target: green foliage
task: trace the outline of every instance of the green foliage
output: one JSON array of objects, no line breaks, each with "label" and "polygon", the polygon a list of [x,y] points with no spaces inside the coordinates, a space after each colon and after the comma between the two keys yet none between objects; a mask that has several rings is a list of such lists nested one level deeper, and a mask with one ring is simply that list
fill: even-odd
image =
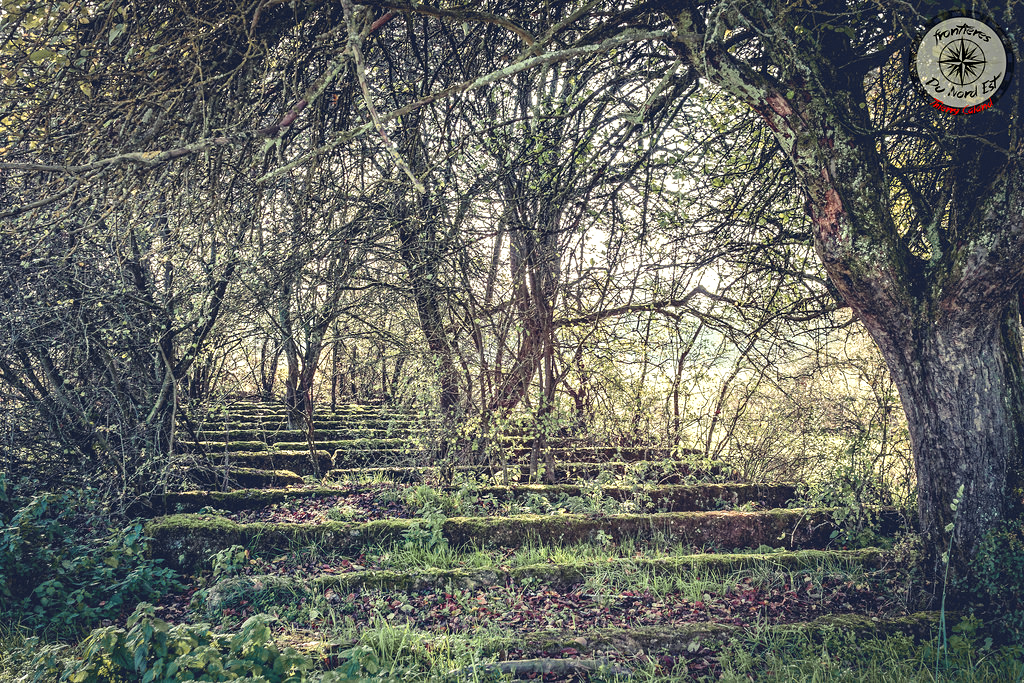
[{"label": "green foliage", "polygon": [[[475,663],[474,643],[434,633],[428,633],[402,625],[394,625],[382,620],[353,634],[354,646],[338,654],[338,664],[323,676],[320,683],[334,683],[342,681],[387,682],[406,680],[457,680],[443,676],[445,672]],[[473,678],[468,680],[490,680],[490,678]]]},{"label": "green foliage", "polygon": [[226,681],[242,679],[264,683],[292,683],[306,680],[305,673],[312,668],[312,661],[291,648],[280,649],[272,640],[268,616],[256,615],[246,620],[238,633],[233,635],[217,634],[206,624],[188,624],[172,625],[155,617],[152,605],[142,602],[127,622],[127,630],[113,627],[97,628],[83,641],[83,656],[63,669],[59,680],[71,683],[107,683],[137,681],[148,683],[179,681]]},{"label": "green foliage", "polygon": [[212,563],[212,571],[214,579],[233,576],[241,572],[243,568],[249,565],[251,560],[249,552],[246,548],[238,545],[233,545],[216,553],[210,558]]},{"label": "green foliage", "polygon": [[443,534],[443,527],[447,517],[438,507],[428,503],[420,512],[417,520],[403,534],[404,545],[406,549],[421,549],[432,550],[447,546],[447,541]]},{"label": "green foliage", "polygon": [[752,634],[746,641],[733,640],[721,654],[722,674],[720,680],[730,683],[753,680],[765,682],[814,681],[875,681],[881,682],[908,681],[963,681],[999,683],[1020,680],[1024,670],[1019,648],[994,648],[990,640],[977,638],[977,623],[965,622],[954,628],[955,635],[950,638],[950,654],[938,672],[932,669],[938,642],[932,639],[921,646],[911,637],[902,634],[885,637],[875,637],[841,629],[830,630],[818,636],[807,633]]},{"label": "green foliage", "polygon": [[429,486],[421,485],[408,489],[403,495],[403,500],[412,513],[417,515],[417,521],[407,529],[403,535],[405,549],[421,549],[428,550],[440,548],[448,544],[442,532],[448,511],[463,512],[469,507],[463,496],[467,490],[465,486],[454,495],[439,492]]},{"label": "green foliage", "polygon": [[322,679],[324,683],[336,681],[359,681],[366,680],[370,676],[374,676],[381,671],[379,659],[373,649],[365,645],[358,645],[339,653],[338,658],[341,664],[333,669]]},{"label": "green foliage", "polygon": [[16,511],[0,532],[0,594],[3,598],[0,616],[34,628],[49,628],[63,635],[83,631],[101,620],[113,618],[137,601],[153,599],[178,587],[175,571],[160,566],[160,560],[146,559],[142,522],[133,522],[125,526],[108,526],[109,520],[87,490],[59,494],[43,494],[34,497]]},{"label": "green foliage", "polygon": [[858,458],[852,459],[836,463],[829,477],[808,486],[804,485],[800,504],[815,507],[828,507],[836,509],[833,515],[837,528],[832,535],[833,540],[840,545],[853,548],[884,544],[884,540],[879,537],[879,507],[892,503],[882,474],[874,471],[869,462]]},{"label": "green foliage", "polygon": [[437,510],[448,516],[463,516],[471,514],[474,507],[480,502],[480,498],[476,491],[478,485],[468,482],[462,482],[459,488],[452,492],[446,491],[439,491],[427,485],[418,485],[405,490],[401,495],[403,501],[412,514],[422,515],[428,510]]},{"label": "green foliage", "polygon": [[1009,642],[1024,645],[1024,520],[1019,519],[1005,524],[1000,528],[986,535],[981,544],[973,565],[974,571],[966,586],[968,594],[973,596],[980,610],[995,632],[1003,634]]}]

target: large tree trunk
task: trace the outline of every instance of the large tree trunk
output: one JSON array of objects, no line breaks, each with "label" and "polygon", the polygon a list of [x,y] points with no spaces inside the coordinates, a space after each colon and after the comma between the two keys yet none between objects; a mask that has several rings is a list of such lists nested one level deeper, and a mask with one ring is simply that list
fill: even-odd
[{"label": "large tree trunk", "polygon": [[[1001,309],[963,311],[940,326],[922,322],[918,329],[893,342],[884,337],[882,350],[901,395],[911,437],[918,480],[920,530],[933,551],[941,552],[952,542],[951,557],[955,567],[968,567],[981,536],[1009,513],[1012,505],[1010,481],[1016,478],[1024,436],[1024,379],[1021,375],[1021,335],[1018,307],[1015,301]],[[962,503],[953,512],[950,497],[963,486]],[[951,537],[945,530],[949,523],[955,525]]]}]

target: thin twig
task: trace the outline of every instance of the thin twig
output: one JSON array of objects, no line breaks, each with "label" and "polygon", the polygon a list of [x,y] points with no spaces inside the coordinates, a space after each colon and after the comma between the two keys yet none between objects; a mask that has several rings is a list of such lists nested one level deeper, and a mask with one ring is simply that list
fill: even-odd
[{"label": "thin twig", "polygon": [[342,6],[348,27],[348,52],[352,55],[358,80],[363,97],[373,124],[384,143],[386,149],[396,164],[410,180],[416,192],[426,194],[426,189],[421,180],[417,178],[384,128],[383,123],[373,103],[371,94],[367,80],[365,63],[360,45],[364,38],[356,24],[354,9],[351,0],[342,0]]},{"label": "thin twig", "polygon": [[[547,53],[515,63],[477,78],[464,81],[430,94],[381,116],[382,123],[394,120],[433,102],[484,87],[529,69],[570,59],[583,55],[598,54],[626,44],[654,40],[664,40],[672,37],[672,32],[667,30],[645,32],[627,28],[622,34],[606,39],[600,43],[573,47]],[[328,143],[297,158],[285,165],[257,179],[256,183],[264,183],[277,177],[332,150],[369,131],[375,126],[372,122],[339,134]]]}]

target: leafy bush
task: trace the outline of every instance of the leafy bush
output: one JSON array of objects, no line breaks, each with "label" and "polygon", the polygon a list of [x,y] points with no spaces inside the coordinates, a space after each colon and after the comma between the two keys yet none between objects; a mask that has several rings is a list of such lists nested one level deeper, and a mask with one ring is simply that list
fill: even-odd
[{"label": "leafy bush", "polygon": [[146,558],[142,523],[134,522],[122,527],[108,527],[109,520],[88,491],[72,491],[60,494],[43,494],[34,497],[14,512],[9,521],[4,518],[0,538],[0,617],[32,628],[48,627],[63,635],[80,632],[104,619],[114,618],[128,606],[142,600],[150,600],[178,587],[175,571],[160,566],[160,561]]},{"label": "leafy bush", "polygon": [[306,680],[305,673],[313,667],[310,659],[291,648],[280,649],[272,642],[268,616],[256,615],[245,621],[236,635],[214,633],[208,624],[189,624],[171,625],[155,616],[152,605],[141,603],[128,621],[127,630],[113,627],[95,629],[83,642],[83,658],[65,666],[59,680],[74,683],[97,683],[139,681],[143,683],[160,683],[176,681],[226,681],[242,679],[264,683],[294,683]]},{"label": "leafy bush", "polygon": [[814,507],[834,507],[833,518],[837,527],[831,536],[837,544],[850,547],[862,547],[885,543],[879,535],[880,525],[880,507],[891,506],[893,502],[882,475],[874,471],[870,462],[856,459],[849,462],[839,462],[834,465],[829,477],[810,486],[802,485],[802,494],[798,496],[798,504]]},{"label": "leafy bush", "polygon": [[233,576],[238,574],[252,562],[249,551],[245,547],[238,545],[233,545],[216,553],[210,558],[212,565],[212,574],[214,579]]},{"label": "leafy bush", "polygon": [[442,533],[447,517],[440,508],[435,507],[431,504],[428,504],[420,510],[417,521],[408,527],[403,535],[405,549],[417,549],[432,550],[447,546],[447,540]]},{"label": "leafy bush", "polygon": [[989,534],[983,539],[973,566],[975,571],[967,588],[968,594],[973,594],[982,611],[991,613],[985,615],[987,623],[993,627],[993,631],[1004,635],[1009,642],[1024,644],[1024,520],[1018,519]]}]

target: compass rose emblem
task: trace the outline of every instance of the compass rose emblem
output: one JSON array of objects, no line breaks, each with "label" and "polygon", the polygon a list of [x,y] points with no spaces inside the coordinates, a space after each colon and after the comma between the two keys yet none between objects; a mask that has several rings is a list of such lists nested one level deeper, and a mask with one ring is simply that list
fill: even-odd
[{"label": "compass rose emblem", "polygon": [[973,41],[961,38],[950,42],[941,50],[939,61],[941,72],[950,82],[959,85],[967,85],[977,80],[985,70],[986,63],[983,50]]},{"label": "compass rose emblem", "polygon": [[976,16],[945,16],[935,21],[921,38],[916,47],[915,64],[919,84],[932,101],[933,107],[952,114],[971,114],[991,107],[995,99],[1008,85],[1013,66],[1013,53],[1006,43],[1003,34],[993,23]]}]

